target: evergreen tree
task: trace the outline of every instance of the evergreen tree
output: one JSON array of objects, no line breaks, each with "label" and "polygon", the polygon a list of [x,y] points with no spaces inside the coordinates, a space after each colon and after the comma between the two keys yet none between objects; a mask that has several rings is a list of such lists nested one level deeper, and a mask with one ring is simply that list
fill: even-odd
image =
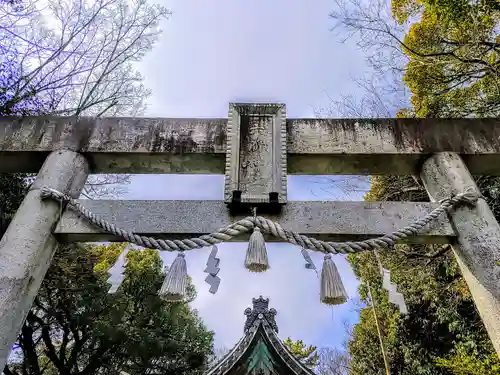
[{"label": "evergreen tree", "polygon": [[290,351],[299,361],[305,365],[310,368],[314,368],[318,365],[319,357],[316,346],[307,346],[302,340],[298,340],[294,341],[290,337],[283,341],[284,344]]},{"label": "evergreen tree", "polygon": [[[157,251],[146,249],[142,251],[129,251],[124,280],[117,293],[108,295],[107,271],[117,258],[126,244],[113,244],[109,246],[94,246],[72,245],[61,246],[55,257],[21,331],[16,349],[4,371],[6,375],[64,375],[119,374],[123,371],[129,374],[202,374],[213,351],[213,333],[208,331],[195,311],[191,310],[187,304],[168,304],[156,294],[163,280],[162,263]],[[195,295],[194,287],[190,285],[189,295],[192,300]]]}]

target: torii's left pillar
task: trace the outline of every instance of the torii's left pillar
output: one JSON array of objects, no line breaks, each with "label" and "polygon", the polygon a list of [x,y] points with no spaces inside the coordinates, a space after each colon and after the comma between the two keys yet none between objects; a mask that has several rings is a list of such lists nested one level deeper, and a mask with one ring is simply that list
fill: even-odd
[{"label": "torii's left pillar", "polygon": [[52,233],[60,217],[61,207],[59,203],[49,200],[43,202],[40,198],[40,190],[43,186],[47,186],[77,198],[82,190],[89,174],[89,164],[81,154],[67,150],[53,151],[47,158],[30,190],[27,194],[0,242],[0,372],[4,370],[5,364],[50,264],[58,245],[57,241]]}]

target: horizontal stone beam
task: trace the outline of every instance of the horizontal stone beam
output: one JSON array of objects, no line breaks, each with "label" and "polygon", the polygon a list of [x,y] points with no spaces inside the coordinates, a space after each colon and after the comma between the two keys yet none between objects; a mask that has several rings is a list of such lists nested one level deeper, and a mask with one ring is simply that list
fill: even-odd
[{"label": "horizontal stone beam", "polygon": [[[88,156],[95,173],[224,173],[227,119],[112,118],[103,118],[29,117],[23,118],[1,117],[0,122],[0,172],[37,172],[49,151],[64,148],[82,152]],[[287,130],[288,174],[357,174],[361,175],[392,174],[404,175],[417,173],[421,163],[429,154],[441,151],[451,151],[461,154],[472,174],[500,175],[500,121],[495,119],[287,119]]]},{"label": "horizontal stone beam", "polygon": [[[280,223],[284,228],[319,239],[335,241],[358,240],[376,237],[399,229],[414,222],[438,206],[434,203],[391,202],[306,201],[289,201],[279,216],[265,216]],[[81,204],[97,215],[123,229],[133,231],[138,234],[160,238],[179,239],[195,237],[213,232],[243,217],[230,217],[226,205],[221,201],[154,201],[80,200]],[[120,239],[102,232],[88,223],[71,210],[67,210],[63,215],[55,231],[60,242],[81,242],[120,241]],[[454,232],[446,217],[430,225],[426,233],[411,238],[407,242],[416,243],[449,243],[454,236]],[[248,235],[242,235],[234,241],[248,241]],[[277,239],[267,238],[272,241]]]}]

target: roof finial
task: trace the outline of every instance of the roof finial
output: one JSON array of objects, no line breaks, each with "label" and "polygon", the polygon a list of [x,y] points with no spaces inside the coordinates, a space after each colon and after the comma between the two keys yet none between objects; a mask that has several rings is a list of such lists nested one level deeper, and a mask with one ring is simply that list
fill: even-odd
[{"label": "roof finial", "polygon": [[274,308],[269,309],[269,298],[264,298],[262,295],[257,298],[253,298],[252,301],[253,308],[249,308],[245,309],[246,321],[244,327],[244,331],[247,332],[252,326],[260,324],[260,320],[264,319],[271,327],[278,334],[278,328],[275,319],[277,312]]}]

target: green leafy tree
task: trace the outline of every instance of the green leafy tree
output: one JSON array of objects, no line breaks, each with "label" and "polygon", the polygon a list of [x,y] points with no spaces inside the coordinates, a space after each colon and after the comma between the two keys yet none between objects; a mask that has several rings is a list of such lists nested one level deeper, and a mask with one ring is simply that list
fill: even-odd
[{"label": "green leafy tree", "polygon": [[[391,114],[398,110],[401,117],[498,117],[500,113],[499,87],[500,79],[500,2],[493,0],[393,0],[389,2],[382,0],[336,0],[337,6],[331,15],[337,22],[337,27],[346,29],[349,35],[359,37],[356,42],[366,54],[367,62],[374,70],[363,86],[373,103],[386,102],[391,97],[403,97],[406,103],[390,100],[398,105],[390,109]],[[372,102],[364,98],[355,105],[345,102],[350,107],[362,108],[358,105]]]},{"label": "green leafy tree", "polygon": [[[187,304],[169,304],[158,297],[157,292],[163,280],[162,261],[155,250],[131,251],[127,254],[128,261],[125,272],[125,278],[117,293],[108,295],[107,271],[123,250],[125,244],[114,244],[109,246],[97,246],[91,247],[79,245],[62,246],[56,254],[23,327],[14,353],[4,371],[6,375],[99,374],[119,374],[122,370],[129,374],[201,374],[206,367],[207,361],[213,353],[213,333],[208,331],[195,311],[191,310]],[[196,295],[192,284],[189,293],[191,300]]]},{"label": "green leafy tree", "polygon": [[446,358],[437,358],[437,366],[448,369],[452,374],[459,375],[481,374],[488,375],[495,375],[500,374],[500,363],[496,354],[494,353],[484,354],[477,358],[478,353],[471,348],[463,344],[459,344],[453,354],[446,357]]},{"label": "green leafy tree", "polygon": [[[343,115],[357,115],[361,108],[368,108],[370,117],[393,115],[397,111],[397,117],[472,117],[499,116],[500,58],[500,3],[495,0],[392,0],[388,9],[385,1],[336,0],[337,7],[332,13],[333,18],[352,35],[358,34],[357,44],[365,51],[368,63],[373,69],[373,77],[361,82],[367,96],[360,101],[346,100],[336,103]],[[368,301],[367,284],[371,286],[385,346],[388,354],[392,372],[398,374],[483,374],[498,373],[499,359],[493,348],[475,308],[472,298],[449,246],[413,245],[399,245],[393,249],[379,252],[383,265],[391,271],[391,277],[405,297],[410,313],[403,317],[387,300],[387,292],[383,289],[375,258],[372,253],[349,255],[349,260],[361,281],[360,294],[363,301]],[[349,345],[352,374],[383,374],[383,362],[372,312],[367,308],[361,310],[360,321],[355,327]],[[425,190],[415,177],[383,176],[372,179],[372,186],[366,200],[429,201]],[[500,179],[489,176],[476,177],[477,183],[497,218],[500,219]],[[403,98],[403,102],[386,100],[392,95]]]},{"label": "green leafy tree", "polygon": [[2,237],[12,217],[21,203],[27,191],[28,186],[25,181],[25,174],[0,174],[0,238]]},{"label": "green leafy tree", "polygon": [[[405,317],[387,299],[387,293],[382,287],[382,282],[374,254],[370,252],[348,255],[354,271],[361,281],[360,295],[363,300],[368,301],[367,283],[370,284],[382,333],[392,372],[397,374],[464,375],[497,373],[500,363],[475,308],[472,298],[449,246],[423,245],[398,245],[393,249],[379,252],[383,265],[391,271],[391,277],[405,297],[409,312]],[[370,307],[361,310],[360,321],[353,329],[353,336],[349,343],[352,374],[383,374],[383,362],[373,314]],[[410,177],[397,177],[385,176],[373,178],[371,191],[365,198],[369,200],[402,200],[427,201],[425,190]],[[498,215],[498,199],[494,198],[498,183],[496,178],[478,178],[478,185]]]},{"label": "green leafy tree", "polygon": [[319,358],[319,354],[315,351],[317,350],[316,346],[308,346],[301,340],[294,341],[290,337],[283,341],[284,344],[290,351],[299,361],[305,365],[310,368],[315,368],[318,364]]},{"label": "green leafy tree", "polygon": [[[437,117],[498,116],[500,112],[500,94],[498,87],[500,80],[500,35],[497,30],[500,25],[500,2],[493,0],[480,1],[416,0],[393,0],[393,15],[401,24],[410,24],[409,29],[401,43],[402,50],[409,58],[405,69],[404,80],[412,94],[411,101],[413,111],[417,117]],[[409,22],[416,17],[419,21]]]}]

